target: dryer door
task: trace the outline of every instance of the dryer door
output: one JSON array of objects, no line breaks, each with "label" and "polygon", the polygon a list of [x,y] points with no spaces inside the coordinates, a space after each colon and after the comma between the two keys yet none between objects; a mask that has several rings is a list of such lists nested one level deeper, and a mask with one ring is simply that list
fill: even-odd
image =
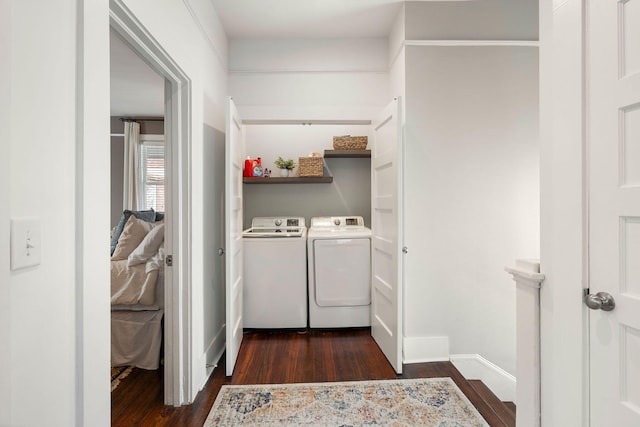
[{"label": "dryer door", "polygon": [[370,305],[371,299],[370,239],[346,239],[314,240],[315,266],[315,300],[317,305],[326,307],[347,306],[359,306]]}]

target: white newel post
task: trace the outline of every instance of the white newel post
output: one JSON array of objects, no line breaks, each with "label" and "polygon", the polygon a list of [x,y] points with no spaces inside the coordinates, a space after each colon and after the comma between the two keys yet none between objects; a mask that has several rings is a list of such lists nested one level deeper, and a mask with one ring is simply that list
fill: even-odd
[{"label": "white newel post", "polygon": [[504,269],[512,275],[516,285],[516,408],[516,426],[521,427],[540,427],[540,421],[540,286],[545,277],[540,272],[540,265],[539,260],[516,260],[516,268],[508,267]]}]

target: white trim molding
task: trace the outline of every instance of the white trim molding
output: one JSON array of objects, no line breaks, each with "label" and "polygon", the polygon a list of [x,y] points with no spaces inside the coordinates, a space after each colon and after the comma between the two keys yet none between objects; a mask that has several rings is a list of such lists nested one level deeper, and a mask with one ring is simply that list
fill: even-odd
[{"label": "white trim molding", "polygon": [[[217,45],[215,41],[205,28],[205,25],[201,21],[193,6],[189,0],[183,0],[183,4],[191,16],[193,20],[201,34],[203,38],[207,43],[211,49],[222,68],[226,71],[228,71],[227,54],[226,52],[222,53]],[[217,21],[220,26],[222,26],[217,15],[217,12],[215,12]],[[224,40],[225,44],[229,41]]]},{"label": "white trim molding", "polygon": [[403,362],[406,364],[431,362],[440,361],[449,361],[449,338],[446,336],[435,336],[433,337],[404,337],[403,344]]},{"label": "white trim molding", "polygon": [[527,40],[405,40],[402,46],[434,46],[457,47],[470,47],[468,46],[479,47],[495,46],[502,47],[539,47],[539,41]]},{"label": "white trim molding", "polygon": [[296,69],[293,68],[289,69],[229,69],[229,75],[266,75],[289,74],[387,74],[389,70],[377,69],[343,69],[345,70],[337,69]]},{"label": "white trim molding", "polygon": [[461,354],[450,356],[450,361],[461,373],[467,380],[477,379],[482,381],[500,400],[505,401],[515,402],[516,396],[516,378],[496,365],[484,358],[478,354]]},{"label": "white trim molding", "polygon": [[544,279],[544,274],[540,274],[540,262],[536,259],[518,259],[515,268],[508,267],[504,269],[512,275],[516,285],[516,375],[519,380],[517,385],[516,392],[518,399],[516,403],[518,410],[516,416],[516,424],[527,426],[540,426],[540,294],[539,290]]},{"label": "white trim molding", "polygon": [[536,40],[405,40],[398,46],[388,66],[391,68],[402,51],[407,47],[491,47],[532,47],[539,48],[540,42]]},{"label": "white trim molding", "polygon": [[203,360],[199,361],[201,365],[206,367],[206,375],[200,385],[199,390],[202,390],[208,381],[212,373],[219,367],[218,364],[225,350],[226,329],[225,325],[222,325],[218,332],[206,347],[205,351],[202,355]]}]

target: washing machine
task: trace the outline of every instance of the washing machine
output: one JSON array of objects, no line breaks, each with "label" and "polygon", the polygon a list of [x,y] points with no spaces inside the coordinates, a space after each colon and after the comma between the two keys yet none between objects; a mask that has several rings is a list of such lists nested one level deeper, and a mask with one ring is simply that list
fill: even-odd
[{"label": "washing machine", "polygon": [[371,284],[371,230],[365,226],[363,218],[357,216],[337,217],[312,217],[307,237],[309,301],[309,326],[313,328],[337,328],[370,326]]},{"label": "washing machine", "polygon": [[284,328],[307,328],[307,293],[306,252],[307,230],[304,217],[257,217],[252,220],[252,226],[243,232],[243,322],[245,328],[279,329]]}]

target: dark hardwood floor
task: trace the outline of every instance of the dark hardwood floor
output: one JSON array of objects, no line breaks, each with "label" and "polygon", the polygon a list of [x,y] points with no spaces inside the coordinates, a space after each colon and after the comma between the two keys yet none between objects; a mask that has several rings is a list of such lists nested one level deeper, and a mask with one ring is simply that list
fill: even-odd
[{"label": "dark hardwood floor", "polygon": [[224,376],[224,360],[222,360],[192,405],[176,408],[163,406],[162,372],[136,369],[124,379],[112,394],[112,426],[202,426],[223,384],[297,383],[409,378],[451,377],[487,421],[493,427],[515,426],[515,406],[501,402],[480,381],[466,381],[450,362],[425,363],[404,365],[403,374],[397,376],[371,337],[369,329],[343,331],[273,332],[249,332],[245,334],[233,377]]}]

